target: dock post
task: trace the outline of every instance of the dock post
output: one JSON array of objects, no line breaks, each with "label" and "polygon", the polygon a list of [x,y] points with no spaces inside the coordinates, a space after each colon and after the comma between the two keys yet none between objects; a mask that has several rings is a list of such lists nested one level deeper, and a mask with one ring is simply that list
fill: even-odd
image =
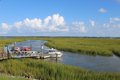
[{"label": "dock post", "polygon": [[56,63],[58,60],[58,54],[56,52]]},{"label": "dock post", "polygon": [[8,49],[8,45],[7,48],[7,56],[9,60],[10,58],[10,54]]},{"label": "dock post", "polygon": [[44,60],[43,51],[43,44],[41,48],[42,48],[41,60],[43,58]]}]

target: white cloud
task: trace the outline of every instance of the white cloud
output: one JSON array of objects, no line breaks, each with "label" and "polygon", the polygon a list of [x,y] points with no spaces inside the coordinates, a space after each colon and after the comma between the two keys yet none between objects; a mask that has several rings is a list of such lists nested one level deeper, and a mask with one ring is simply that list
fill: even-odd
[{"label": "white cloud", "polygon": [[6,23],[2,23],[2,25],[0,27],[0,31],[1,33],[6,32],[7,34],[9,29],[9,32],[13,32],[13,31],[18,33],[22,33],[31,32],[29,33],[35,32],[33,33],[38,32],[64,32],[68,31],[68,26],[67,28],[66,24],[64,20],[64,17],[59,15],[60,14],[54,14],[51,16],[49,16],[42,20],[42,19],[37,18],[31,19],[27,18],[22,21],[17,22],[13,23],[15,24],[9,25]]},{"label": "white cloud", "polygon": [[112,18],[110,18],[108,22],[104,24],[104,27],[111,28],[115,28],[120,29],[120,18],[116,17]]},{"label": "white cloud", "polygon": [[[0,25],[0,35],[6,35],[11,34],[15,35],[13,34],[19,35],[24,34],[22,35],[31,34],[29,35],[34,34],[36,35],[37,32],[38,35],[43,32],[43,34],[46,33],[50,35],[56,34],[57,35],[56,33],[62,33],[62,35],[66,34],[71,35],[71,34],[76,36],[76,35],[80,36],[78,35],[86,35],[86,36],[90,35],[94,36],[93,35],[97,36],[95,35],[106,35],[119,36],[120,34],[120,18],[118,17],[113,17],[109,19],[106,23],[97,25],[96,22],[96,21],[90,19],[89,21],[90,25],[92,26],[86,26],[89,25],[89,24],[85,24],[85,22],[81,21],[77,21],[72,23],[69,25],[65,23],[64,17],[59,15],[60,14],[53,14],[52,16],[48,16],[44,19],[37,18],[31,19],[27,18],[21,21],[16,22],[12,24],[2,23]],[[68,33],[63,33],[66,32]],[[85,34],[80,34],[83,33]],[[97,27],[94,27],[95,26]],[[98,34],[99,33],[101,34]]]},{"label": "white cloud", "polygon": [[108,11],[104,8],[100,8],[99,11],[101,13],[106,13]]},{"label": "white cloud", "polygon": [[9,30],[9,25],[5,23],[2,23],[2,27],[1,28],[5,30]]},{"label": "white cloud", "polygon": [[97,24],[96,23],[95,21],[90,19],[89,21],[92,27],[93,27]]},{"label": "white cloud", "polygon": [[72,29],[73,31],[77,31],[83,33],[87,32],[85,26],[84,22],[80,21],[81,22],[73,22],[72,25]]},{"label": "white cloud", "polygon": [[120,22],[120,18],[116,17],[112,18],[110,18],[110,21],[111,23],[116,22]]},{"label": "white cloud", "polygon": [[52,18],[53,17],[49,16],[48,17],[44,19],[44,23],[46,24],[50,23],[49,22]]},{"label": "white cloud", "polygon": [[2,23],[0,29],[0,34],[5,34],[10,30],[10,26],[8,24],[4,23]]}]

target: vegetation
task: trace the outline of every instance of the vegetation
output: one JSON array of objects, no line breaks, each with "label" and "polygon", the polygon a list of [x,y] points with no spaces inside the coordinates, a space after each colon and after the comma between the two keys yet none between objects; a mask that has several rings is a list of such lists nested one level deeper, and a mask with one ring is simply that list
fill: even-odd
[{"label": "vegetation", "polygon": [[21,38],[20,40],[20,38],[16,39],[17,38],[12,38],[10,39],[1,39],[0,42],[0,47],[4,47],[6,45],[10,44],[14,42],[19,42],[24,40],[26,40]]},{"label": "vegetation", "polygon": [[[77,67],[69,66],[57,63],[47,62],[41,60],[29,59],[10,59],[8,60],[4,60],[0,62],[0,73],[11,74],[9,75],[18,76],[32,76],[32,78],[34,78],[44,80],[119,80],[120,78],[120,73],[112,73],[94,72],[85,70]],[[85,54],[96,55],[112,55],[114,52],[116,55],[120,55],[120,39],[112,39],[94,38],[37,38],[33,37],[35,38],[15,37],[17,38],[12,38],[8,40],[9,39],[1,40],[0,41],[0,46],[2,46],[2,47],[13,42],[18,42],[26,40],[46,40],[48,41],[47,46],[56,48],[60,50],[74,52]],[[6,78],[5,80],[7,80]],[[13,78],[12,80],[14,80]],[[15,80],[17,80],[16,78]]]},{"label": "vegetation", "polygon": [[28,79],[20,77],[12,76],[4,74],[0,74],[0,80],[28,80]]},{"label": "vegetation", "polygon": [[7,60],[0,62],[0,72],[3,73],[10,74],[14,76],[24,76],[29,75],[33,77],[31,78],[34,78],[44,80],[119,80],[120,78],[120,73],[105,73],[95,72],[89,71],[76,67],[64,65],[58,63],[46,62],[41,60],[29,59],[9,59],[11,60]]},{"label": "vegetation", "polygon": [[60,50],[74,52],[84,54],[95,55],[110,56],[114,53],[119,56],[120,56],[120,39],[116,39],[102,38],[52,38],[50,39],[49,39],[47,44],[46,44],[47,46],[56,48]]},{"label": "vegetation", "polygon": [[44,40],[49,41],[46,44],[47,46],[59,49],[59,50],[73,52],[84,54],[95,55],[110,56],[114,55],[113,54],[113,53],[119,56],[120,56],[120,39],[116,39],[112,38],[114,39],[106,38],[47,38],[31,37],[16,37],[14,38],[10,38],[9,40],[7,39],[0,40],[0,46],[2,46],[2,47],[13,42],[18,42],[26,40]]}]

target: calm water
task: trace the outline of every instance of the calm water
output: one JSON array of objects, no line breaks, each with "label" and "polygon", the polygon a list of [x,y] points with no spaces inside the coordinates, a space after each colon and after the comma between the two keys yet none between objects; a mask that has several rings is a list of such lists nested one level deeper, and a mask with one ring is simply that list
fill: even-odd
[{"label": "calm water", "polygon": [[[96,56],[82,55],[77,53],[63,52],[63,56],[56,61],[56,60],[55,58],[51,58],[45,59],[45,61],[49,61],[62,63],[64,64],[76,66],[81,67],[86,69],[95,71],[108,72],[120,72],[120,58],[114,55],[111,57]],[[16,43],[16,46],[32,46],[33,50],[37,50],[40,51],[41,49],[41,45],[44,45],[44,41],[36,40],[29,40],[27,41]],[[48,47],[43,47],[46,48]]]}]

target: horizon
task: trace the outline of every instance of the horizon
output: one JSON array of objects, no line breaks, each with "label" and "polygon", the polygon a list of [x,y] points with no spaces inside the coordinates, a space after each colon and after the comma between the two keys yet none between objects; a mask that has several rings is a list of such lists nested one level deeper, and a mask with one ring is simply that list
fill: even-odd
[{"label": "horizon", "polygon": [[3,37],[1,38],[5,37],[3,38],[7,37],[5,38],[11,37],[9,38],[16,37],[35,37],[40,38],[38,37],[45,38],[118,38],[119,40],[120,37],[112,37],[108,36],[104,37],[103,35],[103,37],[99,36],[98,37],[94,36],[0,36],[0,38]]},{"label": "horizon", "polygon": [[90,1],[86,0],[82,1],[78,0],[74,0],[66,1],[62,0],[58,1],[52,0],[51,1],[45,0],[19,0],[21,1],[15,0],[0,0],[0,36],[60,36],[79,37],[85,37],[83,36],[90,37],[120,37],[120,0],[98,0]]}]

